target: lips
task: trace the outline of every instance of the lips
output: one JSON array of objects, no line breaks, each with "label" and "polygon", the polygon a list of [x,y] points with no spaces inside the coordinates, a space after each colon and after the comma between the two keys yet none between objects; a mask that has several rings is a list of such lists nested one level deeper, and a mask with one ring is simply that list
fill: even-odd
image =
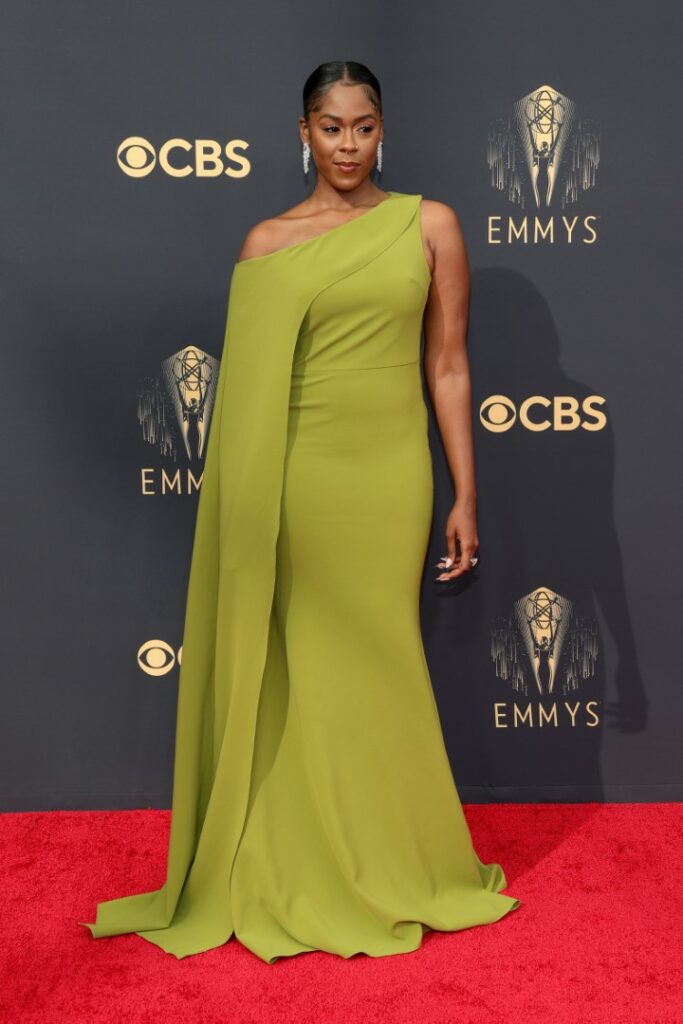
[{"label": "lips", "polygon": [[336,165],[341,167],[345,169],[349,169],[354,168],[360,166],[359,163],[353,162],[346,162],[342,161],[337,163]]}]

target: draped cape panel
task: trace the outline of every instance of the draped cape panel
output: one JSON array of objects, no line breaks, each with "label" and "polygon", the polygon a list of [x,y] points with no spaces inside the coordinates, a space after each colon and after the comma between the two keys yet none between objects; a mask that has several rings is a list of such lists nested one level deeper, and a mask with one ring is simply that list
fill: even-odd
[{"label": "draped cape panel", "polygon": [[226,330],[197,512],[188,587],[179,682],[173,778],[173,800],[166,880],[161,889],[99,903],[95,923],[85,923],[94,937],[134,932],[177,956],[208,949],[227,941],[234,931],[230,905],[231,872],[247,814],[258,704],[266,657],[270,614],[273,599],[293,355],[301,324],[311,303],[321,291],[376,259],[408,227],[419,208],[421,196],[398,193],[363,214],[315,238],[275,253],[235,263],[230,282]]}]

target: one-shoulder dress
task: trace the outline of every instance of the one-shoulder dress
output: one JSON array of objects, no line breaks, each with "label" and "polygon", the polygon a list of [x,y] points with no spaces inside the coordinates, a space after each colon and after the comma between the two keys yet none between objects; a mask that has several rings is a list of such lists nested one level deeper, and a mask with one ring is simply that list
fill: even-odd
[{"label": "one-shoulder dress", "polygon": [[521,902],[501,891],[508,885],[501,865],[482,863],[476,854],[451,771],[420,633],[419,592],[432,517],[433,478],[420,368],[422,318],[431,280],[420,231],[420,194],[391,192],[372,209],[316,237],[233,265],[226,328],[198,507],[188,585],[178,696],[171,823],[166,880],[161,889],[99,902],[95,923],[82,922],[95,938],[133,932],[179,958],[220,946],[233,936],[265,962],[312,950],[377,957],[416,950],[426,930],[453,931],[497,921]]}]

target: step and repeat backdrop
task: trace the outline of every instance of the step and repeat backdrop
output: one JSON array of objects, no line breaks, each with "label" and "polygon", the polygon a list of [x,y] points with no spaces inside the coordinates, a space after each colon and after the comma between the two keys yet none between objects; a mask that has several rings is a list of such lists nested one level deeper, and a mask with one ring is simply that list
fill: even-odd
[{"label": "step and repeat backdrop", "polygon": [[463,801],[663,801],[683,799],[683,703],[678,636],[682,626],[679,439],[681,360],[678,266],[680,137],[674,87],[676,5],[627,3],[618,13],[592,4],[420,3],[235,3],[47,4],[10,0],[2,12],[5,66],[2,224],[5,397],[3,680],[1,809],[169,807],[182,627],[195,517],[224,335],[230,275],[244,236],[253,224],[302,200],[314,185],[303,173],[297,123],[304,80],[323,61],[349,58],[367,64],[382,84],[385,128],[382,188],[442,201],[457,211],[468,247],[472,282],[469,335],[479,506],[480,562],[464,580],[445,587],[433,581],[454,493],[430,406],[436,505],[421,600],[424,643],[455,778]]}]

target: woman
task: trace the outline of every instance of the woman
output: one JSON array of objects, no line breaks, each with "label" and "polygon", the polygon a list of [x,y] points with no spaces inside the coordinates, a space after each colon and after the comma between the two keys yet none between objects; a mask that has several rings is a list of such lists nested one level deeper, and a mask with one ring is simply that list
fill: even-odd
[{"label": "woman", "polygon": [[420,369],[420,335],[424,316],[426,374],[458,495],[446,525],[446,552],[437,580],[453,579],[471,570],[477,545],[469,380],[465,343],[468,285],[467,259],[455,213],[443,204],[376,188],[369,179],[383,138],[380,85],[363,64],[337,62],[321,65],[306,82],[300,130],[305,165],[312,154],[318,179],[310,199],[249,231],[232,274],[225,339],[198,510],[187,600],[176,734],[173,801],[167,879],[162,889],[99,903],[93,937],[134,932],[179,958],[215,947],[235,936],[265,962],[319,948],[348,958],[358,952],[379,956],[416,950],[426,929],[455,930],[498,920],[520,902],[500,892],[507,884],[499,864],[483,865],[474,850],[448,761],[420,634],[418,593],[431,522],[433,483]]}]

